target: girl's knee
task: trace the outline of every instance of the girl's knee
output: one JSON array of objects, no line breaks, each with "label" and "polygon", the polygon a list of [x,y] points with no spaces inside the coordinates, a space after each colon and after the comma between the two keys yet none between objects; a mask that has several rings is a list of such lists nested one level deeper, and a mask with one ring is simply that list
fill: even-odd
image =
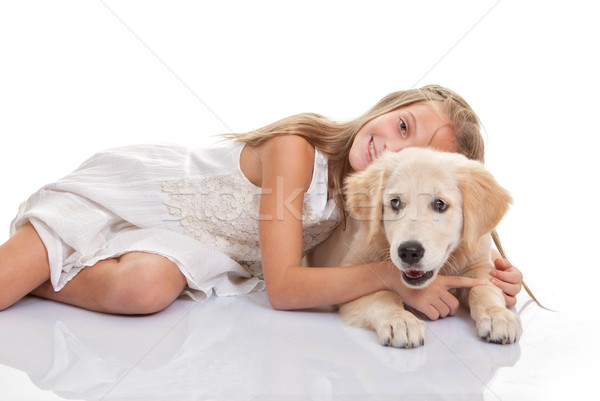
[{"label": "girl's knee", "polygon": [[50,278],[50,271],[47,252],[44,244],[32,224],[28,223],[21,228],[6,242],[0,245],[0,311],[8,308],[24,296]]},{"label": "girl's knee", "polygon": [[122,276],[116,286],[116,296],[112,297],[115,302],[120,303],[127,313],[134,314],[150,314],[163,310],[173,302],[182,292],[186,284],[186,279],[173,262],[161,256],[153,254],[136,253],[124,255],[119,262]]}]

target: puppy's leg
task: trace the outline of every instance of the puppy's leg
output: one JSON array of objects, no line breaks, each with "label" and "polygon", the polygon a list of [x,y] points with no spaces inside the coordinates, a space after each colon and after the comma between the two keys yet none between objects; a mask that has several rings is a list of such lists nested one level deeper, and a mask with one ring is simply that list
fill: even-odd
[{"label": "puppy's leg", "polygon": [[[424,344],[425,332],[425,323],[419,319],[413,314],[405,309],[403,304],[399,297],[392,291],[379,291],[340,306],[340,317],[349,325],[375,330],[382,345],[400,348],[415,348]],[[358,264],[378,260],[382,250],[389,246],[383,230],[378,231],[370,242],[364,239],[368,237],[369,225],[350,219],[345,234],[352,239],[351,245],[346,247],[352,252],[347,252],[341,263],[342,266]]]},{"label": "puppy's leg", "polygon": [[379,291],[342,305],[340,309],[340,316],[349,325],[375,330],[382,345],[400,348],[413,348],[424,345],[425,331],[425,323],[410,312],[404,309],[403,303],[395,293],[390,291]]},{"label": "puppy's leg", "polygon": [[[479,336],[488,342],[500,344],[508,344],[516,342],[517,338],[521,330],[521,323],[519,317],[507,309],[504,298],[500,289],[490,283],[488,285],[471,288],[469,292],[468,300],[471,316],[476,323],[477,330]],[[489,275],[490,267],[482,267],[472,272],[471,276],[482,279],[489,279]]]}]

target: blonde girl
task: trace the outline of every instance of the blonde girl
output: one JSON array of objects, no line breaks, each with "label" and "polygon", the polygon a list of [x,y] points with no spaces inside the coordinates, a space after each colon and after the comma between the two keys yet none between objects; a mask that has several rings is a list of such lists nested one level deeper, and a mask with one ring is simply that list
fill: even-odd
[{"label": "blonde girl", "polygon": [[[39,190],[21,205],[11,227],[11,238],[0,247],[0,309],[8,308],[27,293],[96,311],[121,314],[147,314],[162,310],[183,293],[200,300],[216,295],[234,295],[265,289],[274,309],[300,309],[346,302],[382,289],[393,289],[406,303],[434,319],[454,314],[459,304],[447,289],[483,285],[480,281],[461,277],[439,277],[428,288],[416,291],[406,288],[397,269],[388,261],[345,267],[301,267],[302,256],[323,241],[344,218],[343,178],[350,172],[365,169],[376,155],[385,150],[397,151],[410,146],[427,146],[483,161],[484,149],[477,115],[459,95],[438,85],[392,93],[359,118],[341,124],[316,114],[299,114],[245,134],[229,136],[235,140],[226,145],[208,149],[193,149],[163,145],[139,145],[99,152],[66,177]],[[522,283],[522,274],[496,252],[492,282],[504,290],[507,306],[513,306]]]}]

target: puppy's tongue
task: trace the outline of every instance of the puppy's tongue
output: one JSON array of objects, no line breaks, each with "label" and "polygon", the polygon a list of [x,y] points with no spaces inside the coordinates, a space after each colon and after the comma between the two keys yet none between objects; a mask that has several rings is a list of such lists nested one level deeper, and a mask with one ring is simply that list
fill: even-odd
[{"label": "puppy's tongue", "polygon": [[414,279],[421,278],[423,275],[424,277],[425,272],[415,269],[410,269],[403,272],[410,278]]}]

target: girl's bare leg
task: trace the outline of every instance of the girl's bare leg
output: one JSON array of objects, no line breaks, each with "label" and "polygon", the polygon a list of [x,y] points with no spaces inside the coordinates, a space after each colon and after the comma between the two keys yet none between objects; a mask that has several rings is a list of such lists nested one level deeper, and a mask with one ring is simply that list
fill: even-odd
[{"label": "girl's bare leg", "polygon": [[24,296],[49,279],[50,273],[46,248],[32,225],[29,223],[22,228],[12,237],[0,247],[0,310],[3,310],[14,304]]},{"label": "girl's bare leg", "polygon": [[33,295],[65,303],[100,312],[120,314],[146,314],[158,312],[172,303],[181,293],[186,285],[186,279],[173,262],[159,255],[141,252],[130,252],[117,259],[107,259],[99,262],[93,266],[85,268],[63,287],[61,291],[55,292],[50,282],[45,282],[33,291]]},{"label": "girl's bare leg", "polygon": [[185,287],[187,281],[175,264],[166,258],[158,255],[140,252],[128,253],[117,259],[108,259],[99,262],[95,265],[84,269],[76,276],[59,292],[55,292],[49,280],[50,272],[46,248],[32,225],[28,223],[4,244],[0,248],[0,310],[8,308],[29,293],[42,297],[100,312],[124,314],[144,314],[153,313],[165,308],[177,298]]}]

